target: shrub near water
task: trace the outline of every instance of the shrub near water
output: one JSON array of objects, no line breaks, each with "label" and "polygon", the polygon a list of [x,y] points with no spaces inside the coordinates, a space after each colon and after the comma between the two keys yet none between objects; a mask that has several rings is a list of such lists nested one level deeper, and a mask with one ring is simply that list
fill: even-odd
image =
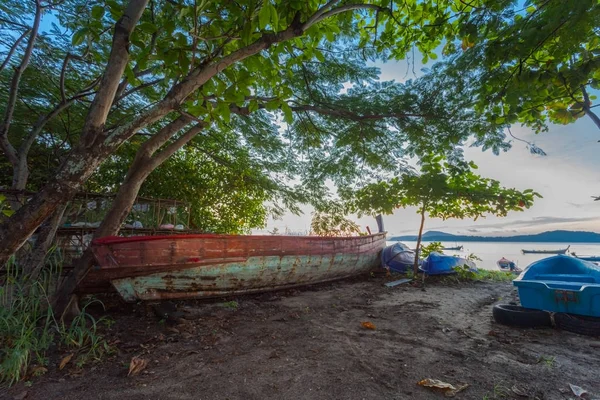
[{"label": "shrub near water", "polygon": [[44,373],[48,364],[47,352],[54,343],[64,350],[69,350],[77,354],[77,364],[81,365],[92,360],[98,360],[111,349],[97,332],[98,322],[85,310],[92,302],[87,303],[80,314],[68,326],[56,320],[50,306],[48,291],[55,277],[59,275],[61,269],[52,267],[42,272],[39,280],[28,287],[26,295],[26,277],[20,276],[19,271],[13,260],[7,264],[3,285],[0,288],[0,383],[11,385],[32,375]]}]

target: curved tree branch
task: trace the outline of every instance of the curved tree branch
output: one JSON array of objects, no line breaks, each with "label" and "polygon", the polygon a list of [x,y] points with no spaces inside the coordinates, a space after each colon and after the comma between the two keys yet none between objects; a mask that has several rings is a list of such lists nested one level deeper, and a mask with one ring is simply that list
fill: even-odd
[{"label": "curved tree branch", "polygon": [[9,62],[21,41],[30,33],[31,29],[29,27],[15,42],[10,48],[4,61],[0,66],[0,72],[4,69]]},{"label": "curved tree branch", "polygon": [[18,93],[21,77],[23,73],[28,66],[37,36],[41,19],[42,7],[39,0],[36,0],[36,11],[28,42],[21,62],[14,72],[9,91],[4,117],[0,127],[0,146],[13,166],[17,164],[18,160],[16,151],[8,139],[8,132],[11,124]]}]

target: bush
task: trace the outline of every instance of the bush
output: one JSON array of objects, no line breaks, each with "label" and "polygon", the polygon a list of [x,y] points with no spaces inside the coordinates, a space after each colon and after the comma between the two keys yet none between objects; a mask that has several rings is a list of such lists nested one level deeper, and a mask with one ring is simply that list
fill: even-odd
[{"label": "bush", "polygon": [[98,360],[110,350],[102,336],[98,334],[97,329],[99,320],[94,319],[85,309],[94,301],[89,302],[83,307],[81,312],[68,326],[56,320],[51,308],[48,293],[60,272],[60,265],[50,264],[50,268],[44,269],[36,282],[28,284],[26,276],[22,276],[18,267],[12,258],[7,264],[5,270],[4,283],[0,288],[0,383],[11,385],[25,378],[33,365],[37,365],[36,372],[45,371],[44,367],[48,365],[47,352],[53,344],[75,351],[78,356],[78,364],[81,365],[91,360]]}]

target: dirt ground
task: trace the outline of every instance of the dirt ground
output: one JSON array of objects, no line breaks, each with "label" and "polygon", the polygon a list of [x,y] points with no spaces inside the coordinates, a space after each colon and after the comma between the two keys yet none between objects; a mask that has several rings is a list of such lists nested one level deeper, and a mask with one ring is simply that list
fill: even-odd
[{"label": "dirt ground", "polygon": [[[57,365],[64,354],[56,354],[48,367],[49,372],[28,385],[21,383],[0,395],[6,398],[26,399],[426,399],[445,398],[442,394],[416,384],[426,377],[454,384],[468,383],[469,387],[455,395],[460,399],[574,399],[568,383],[579,386],[600,397],[600,340],[551,329],[527,330],[505,327],[492,322],[491,305],[516,300],[516,291],[507,283],[428,284],[424,290],[406,285],[389,288],[382,286],[388,278],[380,276],[353,279],[304,289],[227,299],[228,303],[184,302],[176,304],[188,319],[175,322],[161,321],[147,303],[124,307],[116,301],[107,312],[115,322],[104,331],[107,339],[119,352],[103,362],[78,368],[71,362],[60,372]],[[149,361],[146,369],[137,376],[127,377],[129,362],[134,355]],[[375,330],[366,329],[360,324],[367,321],[375,325]]]}]

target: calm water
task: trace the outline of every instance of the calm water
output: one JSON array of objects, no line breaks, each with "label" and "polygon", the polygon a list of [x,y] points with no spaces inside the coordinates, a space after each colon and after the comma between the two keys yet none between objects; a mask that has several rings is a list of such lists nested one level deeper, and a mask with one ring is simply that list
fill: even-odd
[{"label": "calm water", "polygon": [[[444,251],[445,254],[452,255],[468,256],[471,252],[483,260],[476,262],[478,267],[493,270],[497,269],[496,261],[503,257],[513,261],[521,268],[524,268],[533,262],[553,255],[545,254],[522,254],[521,249],[535,250],[556,249],[565,249],[570,243],[516,243],[494,242],[464,242],[460,243],[452,242],[441,242],[446,247],[452,247],[463,245],[463,250],[459,252],[455,251]],[[592,243],[580,243],[571,245],[569,252],[574,252],[580,255],[591,255],[600,256],[600,244]],[[410,242],[406,241],[405,244],[412,248],[416,248],[416,242]],[[389,245],[395,242],[388,242]],[[423,244],[427,245],[428,241]]]}]

